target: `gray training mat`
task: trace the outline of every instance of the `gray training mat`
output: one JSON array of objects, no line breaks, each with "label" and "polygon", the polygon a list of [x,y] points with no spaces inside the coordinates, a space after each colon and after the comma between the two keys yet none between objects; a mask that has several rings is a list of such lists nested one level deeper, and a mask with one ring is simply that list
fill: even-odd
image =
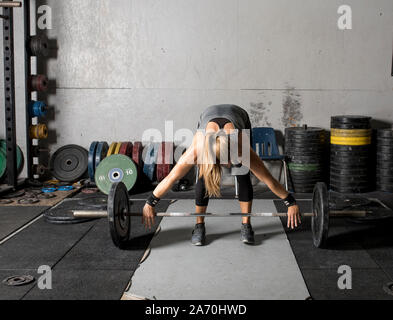
[{"label": "gray training mat", "polygon": [[[240,242],[240,230],[241,218],[237,217],[219,218],[206,218],[207,240],[207,245],[203,247],[192,246],[190,242],[191,233],[195,222],[195,218],[174,217],[176,218],[163,218],[161,225],[161,232],[151,241],[151,252],[146,261],[142,263],[133,276],[131,286],[126,294],[152,299],[306,299],[309,294],[279,218],[253,218],[252,222],[255,233],[256,243],[253,247]],[[208,212],[240,212],[239,203],[235,200],[210,200]],[[195,212],[194,200],[180,200],[169,206],[168,212]],[[277,212],[272,200],[255,200],[253,204],[253,212]]]}]

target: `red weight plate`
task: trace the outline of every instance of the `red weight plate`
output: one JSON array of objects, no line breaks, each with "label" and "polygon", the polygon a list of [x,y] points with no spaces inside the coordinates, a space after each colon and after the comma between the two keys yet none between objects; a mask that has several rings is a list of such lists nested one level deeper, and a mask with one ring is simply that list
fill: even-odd
[{"label": "red weight plate", "polygon": [[122,142],[119,150],[119,154],[125,155],[131,158],[132,158],[133,150],[133,144],[130,142]]},{"label": "red weight plate", "polygon": [[174,147],[173,142],[162,142],[159,149],[157,163],[157,181],[159,182],[163,180],[169,173],[171,170],[173,166],[173,159]]},{"label": "red weight plate", "polygon": [[143,147],[141,142],[134,142],[132,150],[132,159],[137,166],[138,170],[138,174],[139,172],[140,174],[143,169],[143,164],[142,157]]}]

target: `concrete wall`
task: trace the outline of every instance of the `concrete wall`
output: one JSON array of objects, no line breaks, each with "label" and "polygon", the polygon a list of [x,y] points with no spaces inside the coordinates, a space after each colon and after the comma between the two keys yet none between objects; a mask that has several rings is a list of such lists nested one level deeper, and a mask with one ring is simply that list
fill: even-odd
[{"label": "concrete wall", "polygon": [[[392,76],[393,0],[383,0],[240,0],[46,0],[37,4],[48,4],[53,10],[53,29],[46,32],[58,47],[47,62],[39,66],[39,71],[46,72],[56,85],[46,99],[54,109],[49,122],[52,131],[51,148],[70,143],[77,143],[87,147],[94,140],[118,141],[125,140],[140,140],[143,130],[152,127],[164,131],[164,120],[174,120],[174,128],[195,128],[199,114],[207,106],[220,103],[238,104],[248,110],[254,126],[272,126],[278,129],[291,125],[306,124],[328,128],[331,114],[366,114],[384,122],[393,123],[393,80]],[[340,31],[337,26],[338,6],[349,4],[353,11],[353,30]],[[18,93],[18,101],[22,101],[23,93]]]}]

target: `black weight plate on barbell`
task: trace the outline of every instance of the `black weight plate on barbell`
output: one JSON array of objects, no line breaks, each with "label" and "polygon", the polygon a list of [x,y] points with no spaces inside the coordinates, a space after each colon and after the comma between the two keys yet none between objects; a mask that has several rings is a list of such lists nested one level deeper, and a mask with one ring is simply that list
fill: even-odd
[{"label": "black weight plate on barbell", "polygon": [[87,171],[88,165],[88,152],[82,147],[74,144],[70,144],[62,147],[57,150],[52,156],[50,160],[50,170],[54,177],[60,181],[67,182],[71,182],[76,181],[83,177]]},{"label": "black weight plate on barbell", "polygon": [[378,129],[377,131],[377,135],[378,137],[387,138],[392,138],[393,140],[393,129],[391,128],[388,128],[384,129]]},{"label": "black weight plate on barbell", "polygon": [[128,243],[131,229],[131,220],[129,215],[126,214],[129,212],[129,203],[128,192],[126,186],[121,182],[115,182],[111,187],[108,198],[108,218],[110,233],[114,244],[121,249],[125,247]]},{"label": "black weight plate on barbell", "polygon": [[328,238],[329,226],[329,198],[327,189],[325,183],[317,183],[314,188],[312,205],[313,207],[313,215],[311,221],[311,225],[313,238],[313,242],[314,246],[318,248],[322,248],[326,247]]}]

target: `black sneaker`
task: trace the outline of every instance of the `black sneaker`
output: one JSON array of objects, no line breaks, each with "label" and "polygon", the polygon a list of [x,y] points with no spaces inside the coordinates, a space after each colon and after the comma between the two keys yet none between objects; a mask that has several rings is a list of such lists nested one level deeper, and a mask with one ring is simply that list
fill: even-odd
[{"label": "black sneaker", "polygon": [[206,236],[205,225],[204,223],[198,223],[200,224],[196,224],[194,230],[193,229],[191,243],[196,246],[203,246],[205,243]]},{"label": "black sneaker", "polygon": [[241,227],[241,241],[246,244],[254,244],[255,242],[254,236],[254,232],[252,228],[251,224],[242,224]]}]

